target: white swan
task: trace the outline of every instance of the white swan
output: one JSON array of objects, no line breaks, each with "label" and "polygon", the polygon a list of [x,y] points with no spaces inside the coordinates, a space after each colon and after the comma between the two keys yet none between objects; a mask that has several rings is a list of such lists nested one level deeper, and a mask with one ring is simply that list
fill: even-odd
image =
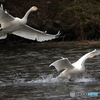
[{"label": "white swan", "polygon": [[57,71],[63,70],[64,69],[64,71],[62,71],[58,77],[58,78],[63,77],[67,77],[70,81],[71,75],[76,74],[77,74],[81,73],[85,71],[85,63],[86,59],[95,57],[95,56],[100,54],[100,51],[95,49],[95,50],[86,54],[79,59],[79,60],[72,64],[69,62],[68,58],[63,58],[62,56],[62,59],[60,59],[54,62],[50,65],[50,67],[53,66],[57,69]]},{"label": "white swan", "polygon": [[15,17],[11,16],[8,12],[3,10],[3,5],[1,5],[0,10],[0,22],[1,26],[0,31],[0,39],[4,39],[6,38],[8,33],[11,33],[18,36],[28,39],[32,40],[36,40],[40,42],[54,39],[59,35],[59,31],[58,34],[54,35],[46,34],[45,32],[37,30],[27,25],[26,26],[27,20],[27,18],[30,13],[30,12],[35,11],[38,9],[36,6],[34,6],[30,8],[22,19]]}]

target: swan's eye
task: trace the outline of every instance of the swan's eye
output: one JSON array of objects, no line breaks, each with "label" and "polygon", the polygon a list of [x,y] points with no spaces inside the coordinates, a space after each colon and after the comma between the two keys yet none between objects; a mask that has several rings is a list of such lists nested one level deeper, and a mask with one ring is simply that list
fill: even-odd
[{"label": "swan's eye", "polygon": [[96,56],[95,55],[91,55],[92,58]]}]

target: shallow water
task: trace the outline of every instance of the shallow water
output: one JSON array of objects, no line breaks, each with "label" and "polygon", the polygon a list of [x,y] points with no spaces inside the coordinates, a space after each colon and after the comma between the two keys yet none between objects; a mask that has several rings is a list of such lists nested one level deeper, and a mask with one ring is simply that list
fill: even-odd
[{"label": "shallow water", "polygon": [[[95,47],[90,46],[76,47],[36,47],[36,49],[33,45],[29,44],[29,45],[10,46],[4,47],[6,46],[1,46],[0,49],[0,100],[52,100],[77,100],[88,100],[86,99],[95,100],[100,100],[100,94],[98,94],[98,96],[91,97],[93,96],[87,96],[87,94],[84,95],[83,92],[86,93],[91,92],[95,92],[99,93],[100,91],[100,56],[98,56],[92,59],[88,59],[86,62],[86,72],[74,78],[72,82],[70,82],[66,79],[59,80],[55,77],[59,74],[54,68],[50,68],[49,65],[54,61],[58,59],[62,56],[63,57],[67,57],[73,63],[86,53],[91,51],[95,49],[95,48],[99,49],[99,47],[95,46]],[[76,93],[74,97],[70,96],[72,90]]]}]

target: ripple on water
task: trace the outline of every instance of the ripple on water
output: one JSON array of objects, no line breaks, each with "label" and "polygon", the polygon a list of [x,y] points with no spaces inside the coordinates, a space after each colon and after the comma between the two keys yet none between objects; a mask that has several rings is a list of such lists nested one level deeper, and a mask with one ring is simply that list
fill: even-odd
[{"label": "ripple on water", "polygon": [[[0,65],[1,69],[0,76],[0,90],[1,90],[0,94],[2,94],[3,99],[1,100],[8,100],[11,96],[11,100],[12,100],[12,98],[20,100],[28,100],[30,97],[31,99],[30,100],[38,100],[42,98],[43,98],[43,100],[47,99],[51,100],[53,97],[53,100],[66,100],[66,98],[70,100],[72,98],[69,96],[69,92],[74,90],[75,91],[91,91],[89,92],[96,91],[100,91],[99,84],[100,83],[98,80],[100,79],[99,76],[99,64],[100,64],[99,60],[100,56],[97,56],[99,57],[87,61],[86,64],[86,69],[87,75],[86,73],[81,76],[85,76],[81,78],[78,77],[76,78],[71,82],[70,83],[67,79],[63,79],[59,80],[58,79],[53,76],[55,76],[53,72],[54,69],[48,68],[49,64],[58,59],[62,56],[65,57],[69,58],[72,64],[73,63],[86,53],[91,51],[96,48],[95,47],[91,48],[87,46],[88,47],[74,48],[66,48],[68,47],[62,48],[57,47],[53,48],[33,48],[31,44],[30,48],[26,46],[27,47],[16,47],[15,49],[3,48],[1,49],[4,49],[0,51]],[[13,91],[9,91],[10,88]],[[42,73],[42,75],[38,74],[41,73]],[[17,73],[18,75],[18,76],[16,75]],[[25,88],[22,87],[25,86]],[[46,75],[43,74],[45,73]],[[94,78],[91,77],[93,76]],[[20,76],[19,74],[20,72]],[[8,92],[7,90],[8,88]]]}]

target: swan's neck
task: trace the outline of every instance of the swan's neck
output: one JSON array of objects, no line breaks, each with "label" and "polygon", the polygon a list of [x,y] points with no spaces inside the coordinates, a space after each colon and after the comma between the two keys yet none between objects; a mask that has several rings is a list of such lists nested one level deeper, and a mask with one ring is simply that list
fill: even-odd
[{"label": "swan's neck", "polygon": [[82,67],[84,67],[86,59],[88,59],[88,54],[86,54],[80,58],[77,62],[80,63]]},{"label": "swan's neck", "polygon": [[32,10],[30,9],[26,12],[26,13],[22,19],[25,24],[27,23],[27,19],[31,11],[32,13]]},{"label": "swan's neck", "polygon": [[88,53],[83,56],[77,61],[74,63],[73,62],[73,66],[75,66],[77,68],[81,69],[85,69],[85,63],[86,59],[91,58],[93,57],[89,56],[97,51],[95,50],[93,51]]}]

